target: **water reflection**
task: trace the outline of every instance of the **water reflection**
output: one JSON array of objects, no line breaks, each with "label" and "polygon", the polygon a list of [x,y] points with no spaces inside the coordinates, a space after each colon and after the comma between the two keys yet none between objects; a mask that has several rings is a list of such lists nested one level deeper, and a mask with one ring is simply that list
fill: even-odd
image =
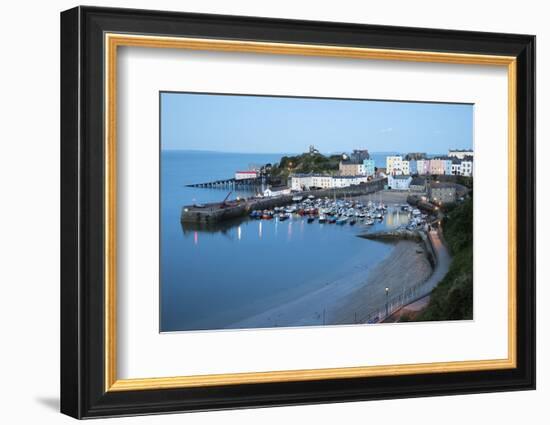
[{"label": "water reflection", "polygon": [[396,227],[408,224],[410,216],[408,212],[401,211],[399,207],[393,207],[388,210],[385,219],[385,223],[387,227]]},{"label": "water reflection", "polygon": [[[265,239],[266,232],[269,228],[269,235],[275,238],[278,236],[279,226],[286,226],[286,239],[289,243],[295,236],[295,226],[299,226],[298,228],[300,239],[304,238],[305,234],[333,227],[342,228],[349,228],[350,231],[358,232],[383,230],[385,228],[394,228],[408,224],[410,217],[409,213],[401,210],[398,206],[388,207],[388,211],[383,220],[371,226],[368,226],[360,222],[355,226],[351,226],[348,224],[338,225],[319,223],[317,220],[312,223],[307,223],[307,218],[298,216],[294,216],[284,221],[280,221],[278,217],[271,220],[256,220],[245,216],[216,223],[207,224],[201,223],[182,223],[181,228],[185,237],[192,235],[193,244],[198,246],[199,240],[199,233],[211,234],[215,234],[219,233],[231,239],[235,238],[240,241],[245,237],[244,234],[245,228],[257,223],[257,230],[258,240]],[[271,237],[266,239],[266,243],[270,241]]]},{"label": "water reflection", "polygon": [[248,217],[242,216],[244,217],[235,218],[215,223],[180,223],[180,225],[184,235],[193,234],[198,231],[208,233],[218,233],[227,234],[230,230],[244,222],[248,221]]},{"label": "water reflection", "polygon": [[290,241],[292,238],[292,224],[291,220],[288,224],[287,240]]}]

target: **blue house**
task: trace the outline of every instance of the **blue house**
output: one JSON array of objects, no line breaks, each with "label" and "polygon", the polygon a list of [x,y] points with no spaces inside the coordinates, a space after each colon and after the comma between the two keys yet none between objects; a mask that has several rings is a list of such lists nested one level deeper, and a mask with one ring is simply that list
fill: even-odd
[{"label": "blue house", "polygon": [[418,174],[417,160],[410,160],[409,163],[409,175]]},{"label": "blue house", "polygon": [[375,172],[375,163],[374,159],[364,159],[363,162],[363,171],[364,175],[369,176],[374,176]]}]

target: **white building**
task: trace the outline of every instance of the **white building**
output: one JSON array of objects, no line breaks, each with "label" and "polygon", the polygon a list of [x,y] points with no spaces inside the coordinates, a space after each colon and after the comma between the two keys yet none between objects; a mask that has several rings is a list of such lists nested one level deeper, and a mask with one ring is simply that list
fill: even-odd
[{"label": "white building", "polygon": [[239,180],[248,179],[257,178],[258,174],[257,171],[252,171],[236,171],[235,174],[235,180]]},{"label": "white building", "polygon": [[291,189],[295,191],[299,191],[308,190],[315,188],[322,188],[324,189],[332,187],[332,176],[323,174],[299,174],[291,176]]},{"label": "white building", "polygon": [[399,175],[403,174],[403,170],[402,169],[403,165],[403,161],[401,156],[387,156],[386,159],[386,174],[389,175]]},{"label": "white building", "polygon": [[449,157],[454,157],[462,160],[463,159],[469,156],[473,158],[474,154],[473,150],[469,149],[468,150],[462,149],[457,149],[455,150],[451,149],[447,152]]},{"label": "white building", "polygon": [[460,164],[460,175],[469,177],[473,176],[473,161],[469,160],[462,160]]},{"label": "white building", "polygon": [[461,163],[460,161],[454,162],[454,160],[451,166],[451,171],[452,175],[461,175]]},{"label": "white building", "polygon": [[295,191],[300,191],[320,188],[326,189],[346,187],[368,182],[369,177],[363,175],[347,176],[334,176],[322,174],[297,174],[291,176],[291,189]]},{"label": "white building", "polygon": [[410,175],[410,161],[404,160],[402,160],[402,167],[401,165],[402,174],[406,175]]},{"label": "white building", "polygon": [[334,176],[332,179],[332,188],[336,188],[347,187],[354,185],[358,185],[362,183],[366,183],[368,180],[368,176],[359,175],[354,176]]},{"label": "white building", "polygon": [[269,187],[265,190],[264,191],[263,196],[268,197],[272,197],[290,194],[291,193],[291,189],[287,186],[278,186],[276,187]]},{"label": "white building", "polygon": [[393,190],[408,190],[412,180],[412,176],[398,175],[388,175],[388,187],[392,189]]}]

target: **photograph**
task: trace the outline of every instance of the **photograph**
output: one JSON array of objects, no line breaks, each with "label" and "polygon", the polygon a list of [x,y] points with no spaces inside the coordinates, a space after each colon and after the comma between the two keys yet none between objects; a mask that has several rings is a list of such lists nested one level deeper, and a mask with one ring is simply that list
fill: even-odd
[{"label": "photograph", "polygon": [[366,326],[392,323],[473,320],[473,260],[474,104],[387,100],[163,91],[159,93],[160,205],[160,332],[204,331],[315,326]]}]

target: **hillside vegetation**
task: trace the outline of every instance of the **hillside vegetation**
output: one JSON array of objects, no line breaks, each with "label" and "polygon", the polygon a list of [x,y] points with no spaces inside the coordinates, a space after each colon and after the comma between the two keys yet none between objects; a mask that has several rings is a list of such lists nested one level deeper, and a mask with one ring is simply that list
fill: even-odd
[{"label": "hillside vegetation", "polygon": [[473,202],[471,198],[463,203],[456,205],[443,220],[443,234],[453,258],[448,273],[432,292],[429,304],[425,310],[415,320],[433,321],[448,320],[464,320],[473,318]]},{"label": "hillside vegetation", "polygon": [[293,156],[283,156],[278,164],[274,164],[271,170],[271,177],[285,179],[292,173],[329,173],[338,171],[341,155],[336,155],[326,156],[319,153],[304,153],[304,154]]}]

